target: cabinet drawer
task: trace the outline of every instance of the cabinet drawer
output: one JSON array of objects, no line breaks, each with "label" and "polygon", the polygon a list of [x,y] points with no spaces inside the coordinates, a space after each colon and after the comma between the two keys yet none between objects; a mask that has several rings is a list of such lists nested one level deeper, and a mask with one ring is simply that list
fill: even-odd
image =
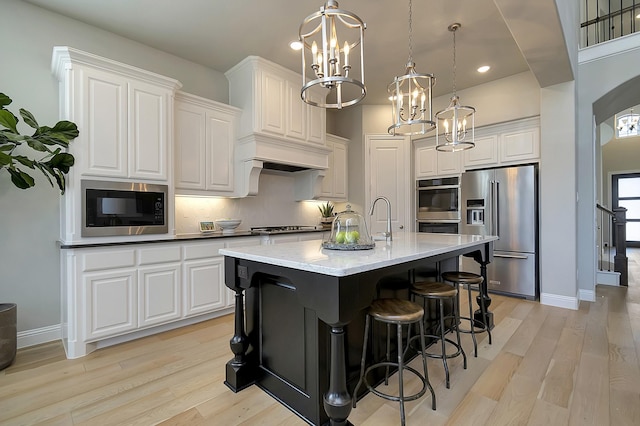
[{"label": "cabinet drawer", "polygon": [[173,245],[175,246],[167,247],[147,248],[139,250],[139,264],[144,265],[168,262],[178,262],[180,259],[180,247],[177,245]]},{"label": "cabinet drawer", "polygon": [[183,247],[184,253],[184,260],[189,260],[207,258],[215,257],[220,256],[219,250],[225,247],[223,242],[215,242],[213,243],[204,243],[200,244],[186,245]]},{"label": "cabinet drawer", "polygon": [[109,269],[131,267],[135,265],[135,249],[124,249],[122,250],[106,250],[87,253],[82,256],[82,271],[92,271]]}]

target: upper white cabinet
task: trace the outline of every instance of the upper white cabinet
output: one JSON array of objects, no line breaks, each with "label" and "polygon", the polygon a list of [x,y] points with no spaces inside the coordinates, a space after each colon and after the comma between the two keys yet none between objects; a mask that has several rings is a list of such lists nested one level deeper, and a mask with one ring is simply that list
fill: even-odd
[{"label": "upper white cabinet", "polygon": [[[229,83],[229,98],[231,105],[242,109],[238,138],[242,138],[256,133],[280,137],[286,140],[303,142],[309,144],[324,145],[326,130],[326,109],[311,106],[301,101],[300,92],[302,77],[298,74],[260,57],[250,56],[225,73]],[[322,91],[316,91],[313,96],[323,96]]]},{"label": "upper white cabinet", "polygon": [[168,182],[170,173],[172,132],[173,93],[181,84],[175,80],[68,47],[55,47],[51,66],[61,85],[61,110],[63,118],[73,121],[78,125],[80,135],[70,146],[70,152],[76,156],[76,165],[74,169],[80,176],[115,177]]},{"label": "upper white cabinet", "polygon": [[334,135],[326,134],[326,141],[327,147],[331,149],[329,156],[329,168],[325,171],[325,175],[321,182],[320,198],[334,200],[347,199],[348,178],[347,170],[348,150],[348,140]]},{"label": "upper white cabinet", "polygon": [[525,119],[484,127],[476,130],[475,142],[476,146],[472,149],[464,151],[464,163],[465,169],[482,168],[495,166],[527,163],[539,161],[540,153],[540,144],[539,117]]},{"label": "upper white cabinet", "polygon": [[328,168],[321,170],[310,170],[297,172],[298,176],[295,182],[294,191],[294,197],[297,201],[317,199],[328,200],[347,200],[348,176],[348,139],[342,138],[334,135],[326,134],[326,146],[329,150],[328,157]]},{"label": "upper white cabinet", "polygon": [[463,171],[462,164],[462,152],[440,152],[435,149],[435,137],[421,139],[414,141],[415,153],[414,159],[415,177],[419,178],[435,176],[442,176],[459,174]]},{"label": "upper white cabinet", "polygon": [[234,189],[234,175],[233,164],[237,122],[241,112],[236,108],[217,102],[182,92],[177,92],[175,100],[175,136],[174,140],[175,170],[175,186],[177,194],[214,195],[229,195]]}]

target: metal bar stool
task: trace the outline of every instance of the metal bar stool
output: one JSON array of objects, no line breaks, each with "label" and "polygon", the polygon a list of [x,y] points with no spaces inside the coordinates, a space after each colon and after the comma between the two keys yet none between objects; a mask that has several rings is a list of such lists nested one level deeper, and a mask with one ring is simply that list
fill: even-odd
[{"label": "metal bar stool", "polygon": [[[436,397],[428,378],[427,362],[425,355],[424,339],[420,339],[422,344],[422,358],[424,374],[405,364],[403,360],[404,356],[402,341],[402,325],[409,326],[418,322],[420,329],[420,336],[424,335],[423,319],[424,315],[424,309],[415,303],[407,300],[390,298],[391,299],[377,299],[373,301],[368,310],[366,317],[360,377],[354,391],[354,396],[363,382],[369,391],[382,398],[400,403],[401,424],[405,426],[405,418],[404,401],[410,401],[415,400],[423,396],[428,388],[432,396],[432,409],[436,410]],[[385,361],[374,364],[365,369],[368,338],[371,319],[387,324],[387,344]],[[372,369],[386,367],[385,384],[388,384],[389,367],[398,367],[399,392],[398,396],[388,394],[380,391],[371,386],[367,380],[366,376]],[[404,369],[410,371],[422,381],[422,389],[414,394],[405,396],[403,378]],[[397,339],[398,351],[397,362],[390,362],[390,326],[394,323],[397,327]],[[356,408],[356,398],[353,398],[353,407]]]},{"label": "metal bar stool", "polygon": [[[490,328],[484,322],[477,319],[474,316],[471,291],[474,290],[480,292],[480,286],[484,280],[482,276],[474,273],[459,271],[448,271],[441,274],[444,281],[453,283],[456,288],[460,285],[466,287],[468,296],[469,310],[469,317],[460,317],[460,319],[469,321],[470,329],[459,329],[460,332],[471,334],[473,340],[475,357],[477,357],[477,346],[476,333],[486,332],[488,335],[489,344],[493,343]],[[486,318],[486,308],[484,303],[484,299],[480,296],[479,303],[482,318]]]},{"label": "metal bar stool", "polygon": [[[438,358],[442,359],[444,367],[446,388],[450,388],[449,370],[447,360],[462,355],[463,359],[463,368],[467,369],[467,359],[461,343],[458,327],[459,321],[458,289],[442,282],[419,282],[413,284],[411,290],[412,295],[423,298],[423,302],[430,299],[435,301],[439,309],[438,322],[439,335],[433,335],[429,334],[424,336],[441,341],[441,353],[433,353],[425,352],[426,356],[433,358]],[[445,325],[445,319],[453,318],[451,329],[456,335],[456,341],[446,338],[447,329]],[[453,314],[445,316],[444,311],[444,300],[450,300],[453,308]],[[447,353],[447,343],[451,344],[456,350],[454,353]],[[409,340],[409,344],[419,336],[415,336]]]}]

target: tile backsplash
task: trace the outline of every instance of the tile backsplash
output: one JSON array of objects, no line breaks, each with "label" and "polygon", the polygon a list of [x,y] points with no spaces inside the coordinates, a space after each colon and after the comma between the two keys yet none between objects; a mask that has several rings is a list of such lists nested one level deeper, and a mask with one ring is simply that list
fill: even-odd
[{"label": "tile backsplash", "polygon": [[235,199],[227,198],[176,196],[175,209],[176,234],[199,233],[199,221],[211,221],[222,218],[232,218],[243,220],[238,230],[247,230],[252,227],[263,226],[302,225],[319,225],[320,215],[317,207],[322,201],[306,201],[298,202],[294,200],[294,178],[285,174],[263,173],[260,176],[258,196]]}]

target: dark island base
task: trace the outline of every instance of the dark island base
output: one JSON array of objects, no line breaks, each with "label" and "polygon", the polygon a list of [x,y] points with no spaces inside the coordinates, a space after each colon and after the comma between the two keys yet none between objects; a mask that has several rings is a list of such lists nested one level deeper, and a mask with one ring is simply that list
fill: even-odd
[{"label": "dark island base", "polygon": [[[230,345],[235,357],[227,364],[227,386],[236,392],[255,383],[310,424],[338,426],[351,424],[347,421],[354,398],[359,398],[367,391],[364,386],[358,395],[351,396],[359,377],[366,309],[375,298],[384,297],[409,298],[409,283],[424,278],[434,280],[440,270],[458,270],[458,256],[475,253],[474,257],[486,264],[490,259],[492,251],[491,242],[475,247],[469,247],[381,268],[339,277],[225,256],[225,282],[236,294],[235,319],[235,332]],[[367,358],[369,364],[385,358],[386,325],[373,322]],[[371,384],[383,381],[384,370],[368,375]],[[427,308],[427,321],[435,321],[436,309]],[[484,287],[481,293],[490,301]],[[395,343],[390,349],[395,353]]]}]

